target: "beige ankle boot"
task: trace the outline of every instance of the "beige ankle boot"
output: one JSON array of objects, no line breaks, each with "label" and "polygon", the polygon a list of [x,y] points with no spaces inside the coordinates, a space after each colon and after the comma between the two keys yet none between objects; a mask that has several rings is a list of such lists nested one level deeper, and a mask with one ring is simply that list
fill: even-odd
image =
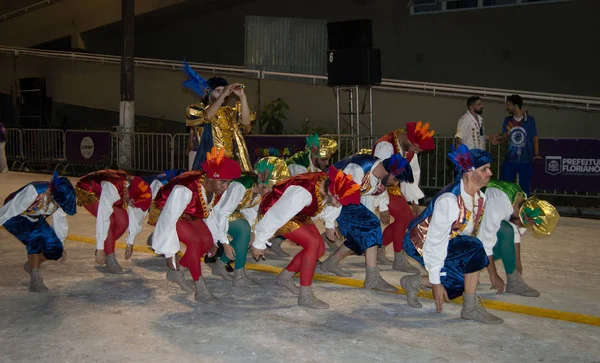
[{"label": "beige ankle boot", "polygon": [[46,293],[50,290],[44,285],[39,269],[33,269],[30,273],[30,284],[29,291],[32,292],[42,293]]},{"label": "beige ankle boot", "polygon": [[387,255],[386,254],[385,247],[381,246],[383,247],[378,248],[378,255],[377,260],[379,265],[392,265],[392,261],[388,259]]},{"label": "beige ankle boot", "polygon": [[291,272],[284,268],[280,274],[278,276],[276,280],[276,284],[281,287],[284,287],[294,294],[297,295],[299,294],[299,289],[296,285],[293,280],[295,273]]},{"label": "beige ankle boot", "polygon": [[536,290],[527,285],[520,274],[516,269],[513,273],[507,275],[507,279],[506,290],[507,293],[513,293],[521,296],[530,297],[539,297],[540,295],[539,291]]},{"label": "beige ankle boot", "polygon": [[366,267],[366,275],[364,283],[364,289],[370,289],[383,291],[394,292],[398,291],[396,287],[388,283],[380,276],[379,271],[377,267]]},{"label": "beige ankle boot", "polygon": [[420,274],[415,275],[403,276],[400,281],[402,288],[406,291],[407,297],[407,303],[410,307],[417,308],[422,308],[422,304],[418,300],[417,295],[419,291],[423,289],[421,282],[421,278]]},{"label": "beige ankle boot", "polygon": [[246,272],[244,268],[240,269],[235,269],[234,272],[233,280],[232,285],[235,287],[260,287],[261,285],[257,282],[249,278],[246,274]]},{"label": "beige ankle boot", "polygon": [[403,249],[402,251],[398,252],[395,253],[395,259],[392,268],[394,270],[410,273],[419,273],[420,271],[409,263],[408,257],[404,251]]},{"label": "beige ankle boot", "polygon": [[339,267],[339,259],[332,254],[325,261],[321,263],[319,267],[322,271],[334,274],[338,276],[345,277],[350,277],[354,274],[348,271],[346,271]]},{"label": "beige ankle boot", "polygon": [[213,304],[217,303],[221,303],[221,300],[214,296],[209,289],[204,280],[202,276],[198,281],[195,281],[195,287],[196,291],[194,297],[197,302],[214,303]]},{"label": "beige ankle boot", "polygon": [[124,272],[123,268],[120,266],[116,259],[115,254],[116,253],[111,253],[113,254],[106,255],[106,270],[104,270],[108,273],[115,274],[123,274]]},{"label": "beige ankle boot", "polygon": [[285,239],[281,237],[274,237],[274,238],[270,240],[271,244],[270,250],[274,253],[279,257],[283,258],[284,257],[289,257],[290,255],[284,251],[282,250],[281,245],[282,243]]},{"label": "beige ankle boot", "polygon": [[213,275],[219,276],[228,281],[232,281],[234,279],[233,278],[230,273],[226,270],[225,263],[224,263],[219,259],[213,263],[207,263],[207,264],[211,269]]},{"label": "beige ankle boot", "polygon": [[476,295],[470,295],[463,292],[463,306],[461,312],[461,319],[472,320],[487,324],[503,324],[503,319],[493,315],[488,312],[483,305],[480,297]]},{"label": "beige ankle boot", "polygon": [[299,291],[298,301],[298,305],[314,309],[328,309],[329,305],[315,297],[312,291],[312,286],[300,286]]},{"label": "beige ankle boot", "polygon": [[185,271],[187,270],[180,266],[180,270],[176,270],[168,269],[166,277],[168,281],[177,283],[184,291],[191,292],[195,291],[194,285],[189,281],[185,279]]}]

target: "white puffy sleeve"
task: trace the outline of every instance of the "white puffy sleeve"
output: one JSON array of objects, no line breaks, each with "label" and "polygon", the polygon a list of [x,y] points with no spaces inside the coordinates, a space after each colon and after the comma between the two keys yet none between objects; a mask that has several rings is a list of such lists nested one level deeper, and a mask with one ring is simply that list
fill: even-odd
[{"label": "white puffy sleeve", "polygon": [[154,179],[150,185],[151,192],[152,196],[152,200],[154,200],[158,192],[163,185],[161,181],[157,179]]},{"label": "white puffy sleeve", "polygon": [[353,181],[360,185],[364,176],[364,172],[362,168],[357,164],[354,163],[350,163],[344,168],[343,172],[352,176]]},{"label": "white puffy sleeve", "polygon": [[408,183],[404,182],[400,184],[401,191],[405,198],[407,202],[417,204],[419,200],[423,198],[424,194],[419,186],[420,182],[420,177],[421,171],[417,154],[415,154],[410,162],[411,167],[414,179],[414,183]]},{"label": "white puffy sleeve", "polygon": [[456,135],[455,133],[455,137],[460,138],[464,141],[464,140],[470,136],[469,133],[469,129],[468,131],[470,121],[468,118],[463,115],[458,121]]},{"label": "white puffy sleeve", "polygon": [[429,280],[431,284],[440,284],[440,273],[447,255],[447,251],[452,224],[457,220],[459,214],[459,210],[456,196],[451,193],[446,193],[438,197],[434,205],[433,213],[423,248],[423,256],[425,267],[429,274]]},{"label": "white puffy sleeve", "polygon": [[255,239],[253,243],[253,247],[259,249],[265,249],[267,245],[271,245],[268,241],[277,231],[281,227],[295,216],[305,207],[311,204],[313,196],[307,190],[299,186],[289,186],[279,199],[267,212],[259,222],[255,225]]},{"label": "white puffy sleeve", "polygon": [[29,185],[18,193],[13,199],[0,208],[0,225],[2,225],[8,220],[14,217],[19,215],[28,209],[35,201],[38,196],[38,193],[33,185]]},{"label": "white puffy sleeve", "polygon": [[374,154],[374,156],[382,160],[388,159],[392,156],[394,152],[392,144],[386,141],[381,141],[380,143],[379,141],[375,147]]},{"label": "white puffy sleeve", "polygon": [[327,205],[319,215],[318,215],[313,219],[319,219],[323,220],[326,228],[329,229],[335,228],[335,221],[339,216],[341,212],[341,206],[339,207],[334,207],[330,205]]},{"label": "white puffy sleeve", "polygon": [[388,208],[389,202],[389,194],[386,189],[385,191],[378,195],[374,196],[374,208],[378,208],[380,212],[388,211],[389,207]]},{"label": "white puffy sleeve", "polygon": [[241,209],[240,211],[252,228],[257,221],[258,215],[259,204],[256,204],[254,207]]},{"label": "white puffy sleeve", "polygon": [[117,189],[112,183],[105,181],[101,182],[101,193],[98,204],[96,223],[96,249],[100,250],[104,250],[104,241],[106,240],[110,226],[110,218],[113,212],[113,205],[121,199]]},{"label": "white puffy sleeve", "polygon": [[291,164],[289,165],[288,166],[289,171],[291,175],[291,176],[295,176],[301,174],[307,173],[308,171],[309,170],[305,167],[301,165],[295,164]]},{"label": "white puffy sleeve", "polygon": [[235,211],[242,200],[246,192],[246,188],[241,183],[232,181],[217,204],[213,209],[209,216],[205,221],[213,236],[215,243],[219,241],[224,244],[229,244],[229,240],[227,237],[228,225],[228,217]]},{"label": "white puffy sleeve", "polygon": [[129,222],[128,231],[129,229],[128,237],[126,243],[128,245],[133,245],[135,240],[136,236],[140,234],[142,230],[142,226],[143,220],[147,212],[142,211],[142,209],[134,207],[130,205],[128,208],[128,218]]},{"label": "white puffy sleeve", "polygon": [[53,222],[52,226],[55,233],[62,243],[64,242],[68,234],[69,229],[67,219],[67,215],[62,208],[59,208],[52,214]]},{"label": "white puffy sleeve", "polygon": [[172,190],[158,219],[152,240],[152,248],[159,254],[163,254],[167,259],[173,256],[180,250],[179,241],[176,229],[176,223],[191,201],[193,195],[191,190],[181,185],[177,185]]},{"label": "white puffy sleeve", "polygon": [[485,192],[485,207],[483,217],[477,236],[482,242],[487,255],[489,256],[493,255],[493,248],[497,241],[497,234],[502,221],[508,219],[513,212],[512,204],[505,193],[496,188],[487,188]]}]

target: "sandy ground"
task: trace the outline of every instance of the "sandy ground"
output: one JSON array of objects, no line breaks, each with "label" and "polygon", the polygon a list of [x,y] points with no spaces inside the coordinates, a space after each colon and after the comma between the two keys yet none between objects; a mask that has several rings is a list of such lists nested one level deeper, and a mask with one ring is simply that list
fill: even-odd
[{"label": "sandy ground", "polygon": [[[317,296],[331,305],[330,309],[317,311],[297,307],[295,296],[275,286],[275,275],[253,271],[248,273],[263,285],[255,289],[233,289],[229,283],[212,275],[203,265],[208,286],[225,302],[221,305],[195,304],[192,294],[185,293],[165,280],[165,266],[162,258],[136,251],[131,261],[123,261],[123,250],[117,250],[118,258],[129,274],[107,276],[93,261],[94,245],[71,241],[64,243],[70,255],[67,264],[46,263],[42,270],[46,285],[52,290],[49,294],[28,293],[28,277],[22,267],[26,256],[24,247],[3,228],[0,232],[0,255],[2,259],[0,286],[0,362],[103,362],[126,361],[165,362],[233,362],[250,361],[363,362],[367,361],[430,362],[600,362],[600,327],[500,311],[491,311],[505,319],[504,325],[491,326],[460,320],[460,305],[446,303],[443,314],[436,314],[432,301],[423,299],[423,310],[407,307],[404,295],[376,292],[328,283],[315,282],[314,289]],[[526,280],[543,294],[538,298],[523,298],[507,294],[498,296],[490,292],[488,275],[482,274],[479,292],[484,298],[596,316],[600,315],[597,301],[600,296],[600,269],[596,255],[600,244],[600,221],[563,218],[551,239],[538,240],[527,234],[523,242],[523,262]],[[12,173],[0,175],[0,199],[29,181],[49,179],[47,175]],[[94,237],[94,218],[81,207],[77,215],[69,219],[72,235]],[[351,257],[344,264],[359,280],[365,276],[361,257]],[[382,275],[390,282],[397,285],[402,274],[382,266]],[[137,243],[143,245],[153,227],[146,225]],[[269,259],[260,263],[283,266],[287,260]],[[293,254],[298,248],[285,242],[284,248]]]}]

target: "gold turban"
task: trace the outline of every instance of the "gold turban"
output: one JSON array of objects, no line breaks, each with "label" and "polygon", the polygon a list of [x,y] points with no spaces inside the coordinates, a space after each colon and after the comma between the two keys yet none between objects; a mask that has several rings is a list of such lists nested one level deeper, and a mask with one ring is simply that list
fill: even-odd
[{"label": "gold turban", "polygon": [[276,157],[270,156],[259,159],[255,165],[255,170],[258,175],[259,183],[266,184],[270,186],[274,185],[280,181],[291,177],[288,167],[286,163],[283,159]]},{"label": "gold turban", "polygon": [[325,158],[330,158],[337,150],[337,142],[334,140],[328,138],[320,137],[319,138],[319,152],[318,157]]},{"label": "gold turban", "polygon": [[371,155],[372,154],[372,150],[367,148],[363,148],[358,152],[358,154],[362,154]]},{"label": "gold turban", "polygon": [[520,209],[519,214],[521,221],[525,227],[531,227],[536,235],[550,235],[556,227],[560,216],[555,207],[546,201],[532,197],[527,199],[526,199]]}]

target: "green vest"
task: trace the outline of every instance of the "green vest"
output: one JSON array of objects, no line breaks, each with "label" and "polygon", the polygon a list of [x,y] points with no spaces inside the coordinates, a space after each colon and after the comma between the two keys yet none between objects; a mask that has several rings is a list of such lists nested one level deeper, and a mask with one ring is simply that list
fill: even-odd
[{"label": "green vest", "polygon": [[508,197],[511,203],[515,202],[518,193],[521,193],[526,200],[527,196],[522,189],[518,184],[494,179],[488,183],[487,188],[495,188],[500,190],[505,193]]}]

